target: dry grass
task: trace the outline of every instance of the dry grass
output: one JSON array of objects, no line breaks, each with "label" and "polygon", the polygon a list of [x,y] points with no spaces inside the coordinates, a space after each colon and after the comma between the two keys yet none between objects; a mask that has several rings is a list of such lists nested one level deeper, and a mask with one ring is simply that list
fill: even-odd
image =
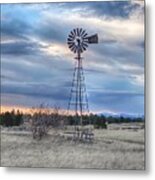
[{"label": "dry grass", "polygon": [[33,140],[31,134],[24,132],[9,131],[3,130],[1,136],[1,165],[4,166],[34,167],[41,167],[74,168],[84,168],[107,169],[131,169],[144,170],[144,129],[139,130],[135,131],[129,130],[112,130],[95,130],[95,139],[92,144],[86,143],[77,143],[66,140],[62,137],[54,134],[52,130],[47,137],[45,137],[40,141]]}]

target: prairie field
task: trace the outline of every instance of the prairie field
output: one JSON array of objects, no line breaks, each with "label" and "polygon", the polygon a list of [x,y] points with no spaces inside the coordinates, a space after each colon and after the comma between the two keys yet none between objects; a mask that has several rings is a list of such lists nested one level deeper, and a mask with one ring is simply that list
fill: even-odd
[{"label": "prairie field", "polygon": [[130,124],[114,125],[109,125],[108,130],[98,129],[94,130],[94,141],[91,143],[74,142],[65,138],[61,135],[61,131],[50,130],[47,136],[38,141],[32,138],[32,135],[30,131],[24,131],[12,129],[2,128],[1,133],[1,166],[22,167],[39,167],[62,168],[85,168],[119,170],[145,170],[145,149],[144,128],[136,128],[142,125],[134,123]]}]

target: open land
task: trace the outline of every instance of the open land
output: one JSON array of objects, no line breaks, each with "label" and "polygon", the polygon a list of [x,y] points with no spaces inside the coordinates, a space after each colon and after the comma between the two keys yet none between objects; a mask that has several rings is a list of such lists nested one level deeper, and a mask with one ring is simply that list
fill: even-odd
[{"label": "open land", "polygon": [[95,135],[93,143],[88,143],[74,142],[65,138],[61,135],[62,131],[56,131],[53,129],[50,130],[47,136],[38,141],[32,138],[31,132],[27,131],[19,130],[11,128],[2,128],[1,133],[1,166],[22,167],[39,167],[62,168],[87,168],[100,169],[104,169],[131,170],[145,170],[145,149],[144,128],[138,128],[143,125],[140,123],[129,123],[127,124],[117,124],[109,125],[108,129],[95,129],[94,132]]}]

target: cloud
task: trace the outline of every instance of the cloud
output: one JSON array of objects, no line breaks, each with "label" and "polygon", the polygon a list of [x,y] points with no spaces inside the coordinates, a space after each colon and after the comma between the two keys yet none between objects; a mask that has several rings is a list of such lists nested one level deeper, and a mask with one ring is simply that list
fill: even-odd
[{"label": "cloud", "polygon": [[[115,113],[119,114],[123,112],[125,113],[138,114],[136,113],[141,114],[141,113],[144,109],[144,96],[143,94],[135,93],[121,93],[123,92],[115,93],[116,92],[112,93],[111,92],[109,93],[98,92],[96,93],[92,93],[89,101],[91,102],[92,108],[97,108],[101,113],[103,109],[108,109],[112,112],[116,112]],[[135,102],[137,103],[134,103]]]},{"label": "cloud", "polygon": [[25,35],[26,35],[27,32],[30,27],[28,26],[26,22],[20,20],[20,21],[17,19],[10,19],[6,20],[4,18],[4,20],[2,19],[1,31],[2,37],[7,39],[14,38],[19,39],[17,38],[22,39],[26,39]]},{"label": "cloud", "polygon": [[17,56],[20,55],[29,55],[33,54],[34,55],[38,53],[39,45],[29,41],[30,42],[26,41],[22,41],[18,42],[19,41],[15,42],[17,41],[9,43],[2,43],[1,46],[1,53],[4,54]]},{"label": "cloud", "polygon": [[98,2],[93,3],[89,2],[84,2],[83,1],[82,6],[80,2],[72,3],[64,3],[59,7],[63,8],[70,9],[71,12],[76,12],[82,15],[83,16],[89,16],[91,15],[99,17],[106,16],[106,18],[128,18],[130,14],[130,12],[134,10],[138,7],[141,6],[137,3],[132,3],[128,1],[113,1],[111,2],[107,1],[103,2],[103,3],[98,1]]},{"label": "cloud", "polygon": [[[0,14],[2,15],[1,22],[1,34],[2,40],[9,40],[9,41],[13,39],[14,40],[23,39],[21,40],[26,40],[28,35],[30,32],[32,27],[30,23],[26,18],[26,14],[23,13],[26,12],[21,9],[17,8],[18,6],[11,4],[13,5],[2,5],[1,10],[2,13]],[[20,14],[20,16],[17,16],[17,14]],[[25,17],[25,19],[22,18]]]},{"label": "cloud", "polygon": [[[10,84],[12,83],[6,84],[8,83],[2,84],[1,91],[2,89],[2,93],[17,94],[22,95],[26,95],[36,97],[46,97],[51,98],[55,100],[62,100],[62,102],[65,98],[65,100],[69,97],[65,94],[67,93],[61,93],[62,90],[59,89],[54,86],[54,87],[51,85],[47,85],[46,83],[42,84],[41,83],[37,84],[33,83],[26,84],[28,83],[17,83],[13,82],[15,83]],[[65,87],[63,91],[66,92]],[[51,90],[52,88],[52,92]]]},{"label": "cloud", "polygon": [[[111,111],[124,112],[132,112],[143,113],[144,69],[144,3],[135,2],[125,2],[107,2],[63,3],[24,4],[6,5],[2,5],[2,23],[1,30],[2,34],[1,53],[1,61],[2,69],[1,73],[3,102],[13,104],[13,102],[20,105],[24,104],[29,106],[44,101],[50,102],[51,104],[60,103],[65,108],[70,90],[74,65],[74,54],[71,53],[66,44],[67,36],[72,29],[78,26],[86,29],[89,35],[98,33],[99,39],[99,44],[89,45],[88,50],[82,54],[86,78],[86,82],[90,103],[93,111],[105,109]],[[29,102],[25,102],[26,97]],[[18,97],[22,98],[18,101]],[[124,107],[130,107],[129,109]]]}]

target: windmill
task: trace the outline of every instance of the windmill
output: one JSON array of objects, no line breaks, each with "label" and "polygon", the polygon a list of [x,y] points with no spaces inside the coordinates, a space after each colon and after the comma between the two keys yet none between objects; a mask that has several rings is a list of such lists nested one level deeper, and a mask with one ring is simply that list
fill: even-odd
[{"label": "windmill", "polygon": [[68,37],[67,42],[69,48],[75,55],[76,53],[75,61],[76,59],[76,64],[74,69],[73,76],[72,86],[70,96],[68,107],[68,111],[71,111],[75,113],[76,117],[75,128],[77,124],[78,125],[83,125],[83,121],[82,117],[84,113],[88,113],[89,115],[89,111],[88,100],[86,90],[84,74],[82,62],[83,58],[81,56],[82,53],[87,50],[88,44],[94,44],[98,43],[98,36],[97,34],[90,36],[86,33],[86,31],[81,28],[74,28],[70,33]]}]

